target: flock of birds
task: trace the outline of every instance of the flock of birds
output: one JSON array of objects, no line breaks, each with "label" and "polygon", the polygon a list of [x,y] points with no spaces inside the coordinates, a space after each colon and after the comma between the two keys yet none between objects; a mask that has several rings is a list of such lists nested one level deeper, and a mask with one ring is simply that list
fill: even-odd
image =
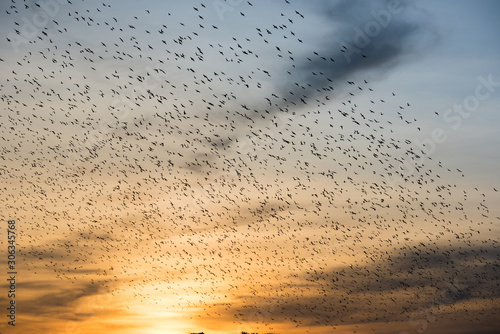
[{"label": "flock of birds", "polygon": [[[199,310],[201,319],[231,316],[235,322],[262,322],[262,328],[272,328],[272,323],[285,321],[297,326],[336,326],[349,323],[407,321],[412,312],[428,307],[436,292],[458,279],[464,287],[440,306],[467,309],[459,303],[473,297],[477,309],[466,314],[473,322],[492,299],[484,291],[497,288],[498,241],[487,234],[500,219],[491,213],[486,200],[498,190],[468,190],[459,183],[464,177],[460,169],[448,168],[419,148],[404,134],[425,132],[410,102],[401,101],[397,93],[378,92],[371,77],[336,77],[347,65],[342,56],[349,48],[341,43],[334,54],[321,52],[302,30],[314,23],[300,6],[288,0],[268,10],[263,2],[207,2],[172,5],[172,12],[122,7],[111,3],[60,1],[48,13],[36,2],[12,0],[2,14],[2,24],[11,26],[2,44],[0,97],[2,110],[0,117],[2,199],[2,218],[19,220],[19,252],[30,275],[48,275],[78,285],[88,281],[115,295],[133,288],[135,299],[173,309]],[[325,71],[306,71],[313,64],[325,64]],[[31,19],[45,12],[43,25]],[[359,54],[359,62],[370,61],[370,54]],[[165,295],[176,302],[164,306]],[[33,25],[32,34],[26,36],[27,24]]]}]

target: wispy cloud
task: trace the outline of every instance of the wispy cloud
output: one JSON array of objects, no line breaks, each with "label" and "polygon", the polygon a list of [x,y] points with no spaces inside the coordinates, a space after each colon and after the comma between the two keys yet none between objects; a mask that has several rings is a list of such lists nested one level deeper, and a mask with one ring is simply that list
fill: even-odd
[{"label": "wispy cloud", "polygon": [[[440,249],[432,247],[414,246],[363,264],[355,264],[324,271],[306,272],[291,280],[287,289],[279,289],[270,296],[260,295],[242,297],[243,303],[239,309],[231,309],[232,313],[239,314],[241,321],[246,321],[250,324],[260,319],[266,321],[295,322],[303,326],[310,324],[321,326],[356,324],[375,322],[398,322],[402,324],[414,323],[417,315],[422,318],[421,313],[433,318],[446,313],[453,317],[462,313],[461,307],[472,303],[480,306],[478,312],[493,312],[487,309],[500,298],[496,281],[498,274],[498,258],[500,254],[495,247],[473,247],[463,251],[459,248],[445,247]],[[463,318],[465,324],[474,318]]]},{"label": "wispy cloud", "polygon": [[371,1],[368,7],[366,2],[342,0],[333,2],[322,2],[322,6],[317,7],[322,32],[328,31],[316,44],[306,46],[314,48],[310,53],[309,57],[299,59],[294,72],[295,78],[301,78],[301,83],[307,90],[302,90],[292,86],[281,87],[284,93],[293,92],[295,97],[306,96],[310,98],[316,95],[320,91],[330,86],[338,87],[339,83],[344,84],[346,79],[353,80],[360,79],[379,79],[404,61],[417,57],[427,48],[434,46],[440,36],[433,25],[431,16],[411,1],[395,1],[385,0]]}]

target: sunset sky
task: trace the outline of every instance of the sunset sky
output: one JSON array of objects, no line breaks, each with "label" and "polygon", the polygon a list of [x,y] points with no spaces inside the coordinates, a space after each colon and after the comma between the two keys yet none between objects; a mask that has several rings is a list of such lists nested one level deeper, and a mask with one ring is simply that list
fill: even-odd
[{"label": "sunset sky", "polygon": [[[0,301],[3,310],[0,333],[147,334],[314,333],[498,333],[499,294],[500,171],[500,4],[496,1],[283,0],[143,1],[17,0],[0,2],[0,144],[0,215],[5,227],[0,234],[0,252],[3,265]],[[7,223],[16,220],[16,326],[8,325],[8,248]]]}]

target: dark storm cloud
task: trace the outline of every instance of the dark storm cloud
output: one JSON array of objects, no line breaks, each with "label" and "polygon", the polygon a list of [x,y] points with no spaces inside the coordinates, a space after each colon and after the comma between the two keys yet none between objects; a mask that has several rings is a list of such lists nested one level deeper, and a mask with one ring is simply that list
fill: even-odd
[{"label": "dark storm cloud", "polygon": [[297,292],[293,295],[287,294],[282,298],[259,296],[251,299],[247,305],[256,304],[237,310],[245,321],[260,319],[278,318],[284,321],[294,320],[304,324],[330,325],[337,322],[348,323],[357,323],[375,321],[406,321],[416,312],[427,312],[432,315],[441,314],[446,307],[446,312],[453,312],[452,307],[458,303],[475,300],[484,304],[493,303],[493,299],[500,297],[498,286],[500,253],[495,247],[457,248],[438,249],[419,245],[411,248],[401,250],[383,258],[362,264],[340,267],[333,270],[302,274],[302,281],[295,286]]},{"label": "dark storm cloud", "polygon": [[339,82],[345,84],[346,80],[378,79],[393,68],[433,45],[437,38],[437,34],[433,27],[428,14],[418,9],[411,1],[385,0],[371,1],[343,0],[335,2],[322,2],[323,6],[319,7],[330,26],[319,28],[331,30],[314,46],[315,56],[311,56],[296,65],[295,75],[302,79],[301,84],[306,90],[295,87],[283,87],[283,91],[294,92],[295,100],[300,96],[311,98],[318,92],[333,86],[337,91]]},{"label": "dark storm cloud", "polygon": [[[52,292],[48,292],[40,296],[35,297],[21,305],[20,308],[22,313],[31,316],[47,315],[47,316],[59,313],[64,317],[66,313],[74,303],[82,298],[99,295],[103,293],[103,289],[98,284],[87,283],[81,284],[77,287],[73,286],[69,289],[60,289],[60,286],[47,281],[37,283],[39,287],[43,287],[43,291],[54,291]],[[21,290],[32,289],[37,285],[31,282],[17,286]],[[73,315],[67,314],[67,317],[72,318],[69,320],[83,320],[77,315]]]}]

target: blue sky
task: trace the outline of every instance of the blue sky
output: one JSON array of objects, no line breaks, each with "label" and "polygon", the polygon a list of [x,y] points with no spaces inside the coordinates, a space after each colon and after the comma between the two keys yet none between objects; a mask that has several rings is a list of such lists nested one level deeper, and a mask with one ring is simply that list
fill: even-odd
[{"label": "blue sky", "polygon": [[[442,114],[456,103],[462,103],[467,96],[471,95],[478,84],[478,77],[492,75],[494,82],[499,75],[499,61],[495,55],[500,52],[500,43],[496,42],[495,33],[498,29],[498,3],[493,1],[485,1],[479,6],[466,1],[453,2],[453,6],[446,2],[432,3],[423,1],[418,4],[430,13],[440,37],[439,42],[423,54],[421,59],[405,67],[412,79],[408,85],[413,94],[421,93],[424,107]],[[496,179],[495,172],[498,168],[498,145],[499,137],[496,128],[498,121],[498,113],[495,106],[498,105],[498,96],[494,91],[490,98],[480,105],[470,118],[465,119],[459,129],[449,129],[450,124],[438,119],[431,126],[444,127],[450,134],[450,139],[445,142],[439,152],[443,158],[466,167],[476,180],[486,185]],[[398,76],[400,84],[402,78]],[[486,163],[477,163],[482,160]]]}]

